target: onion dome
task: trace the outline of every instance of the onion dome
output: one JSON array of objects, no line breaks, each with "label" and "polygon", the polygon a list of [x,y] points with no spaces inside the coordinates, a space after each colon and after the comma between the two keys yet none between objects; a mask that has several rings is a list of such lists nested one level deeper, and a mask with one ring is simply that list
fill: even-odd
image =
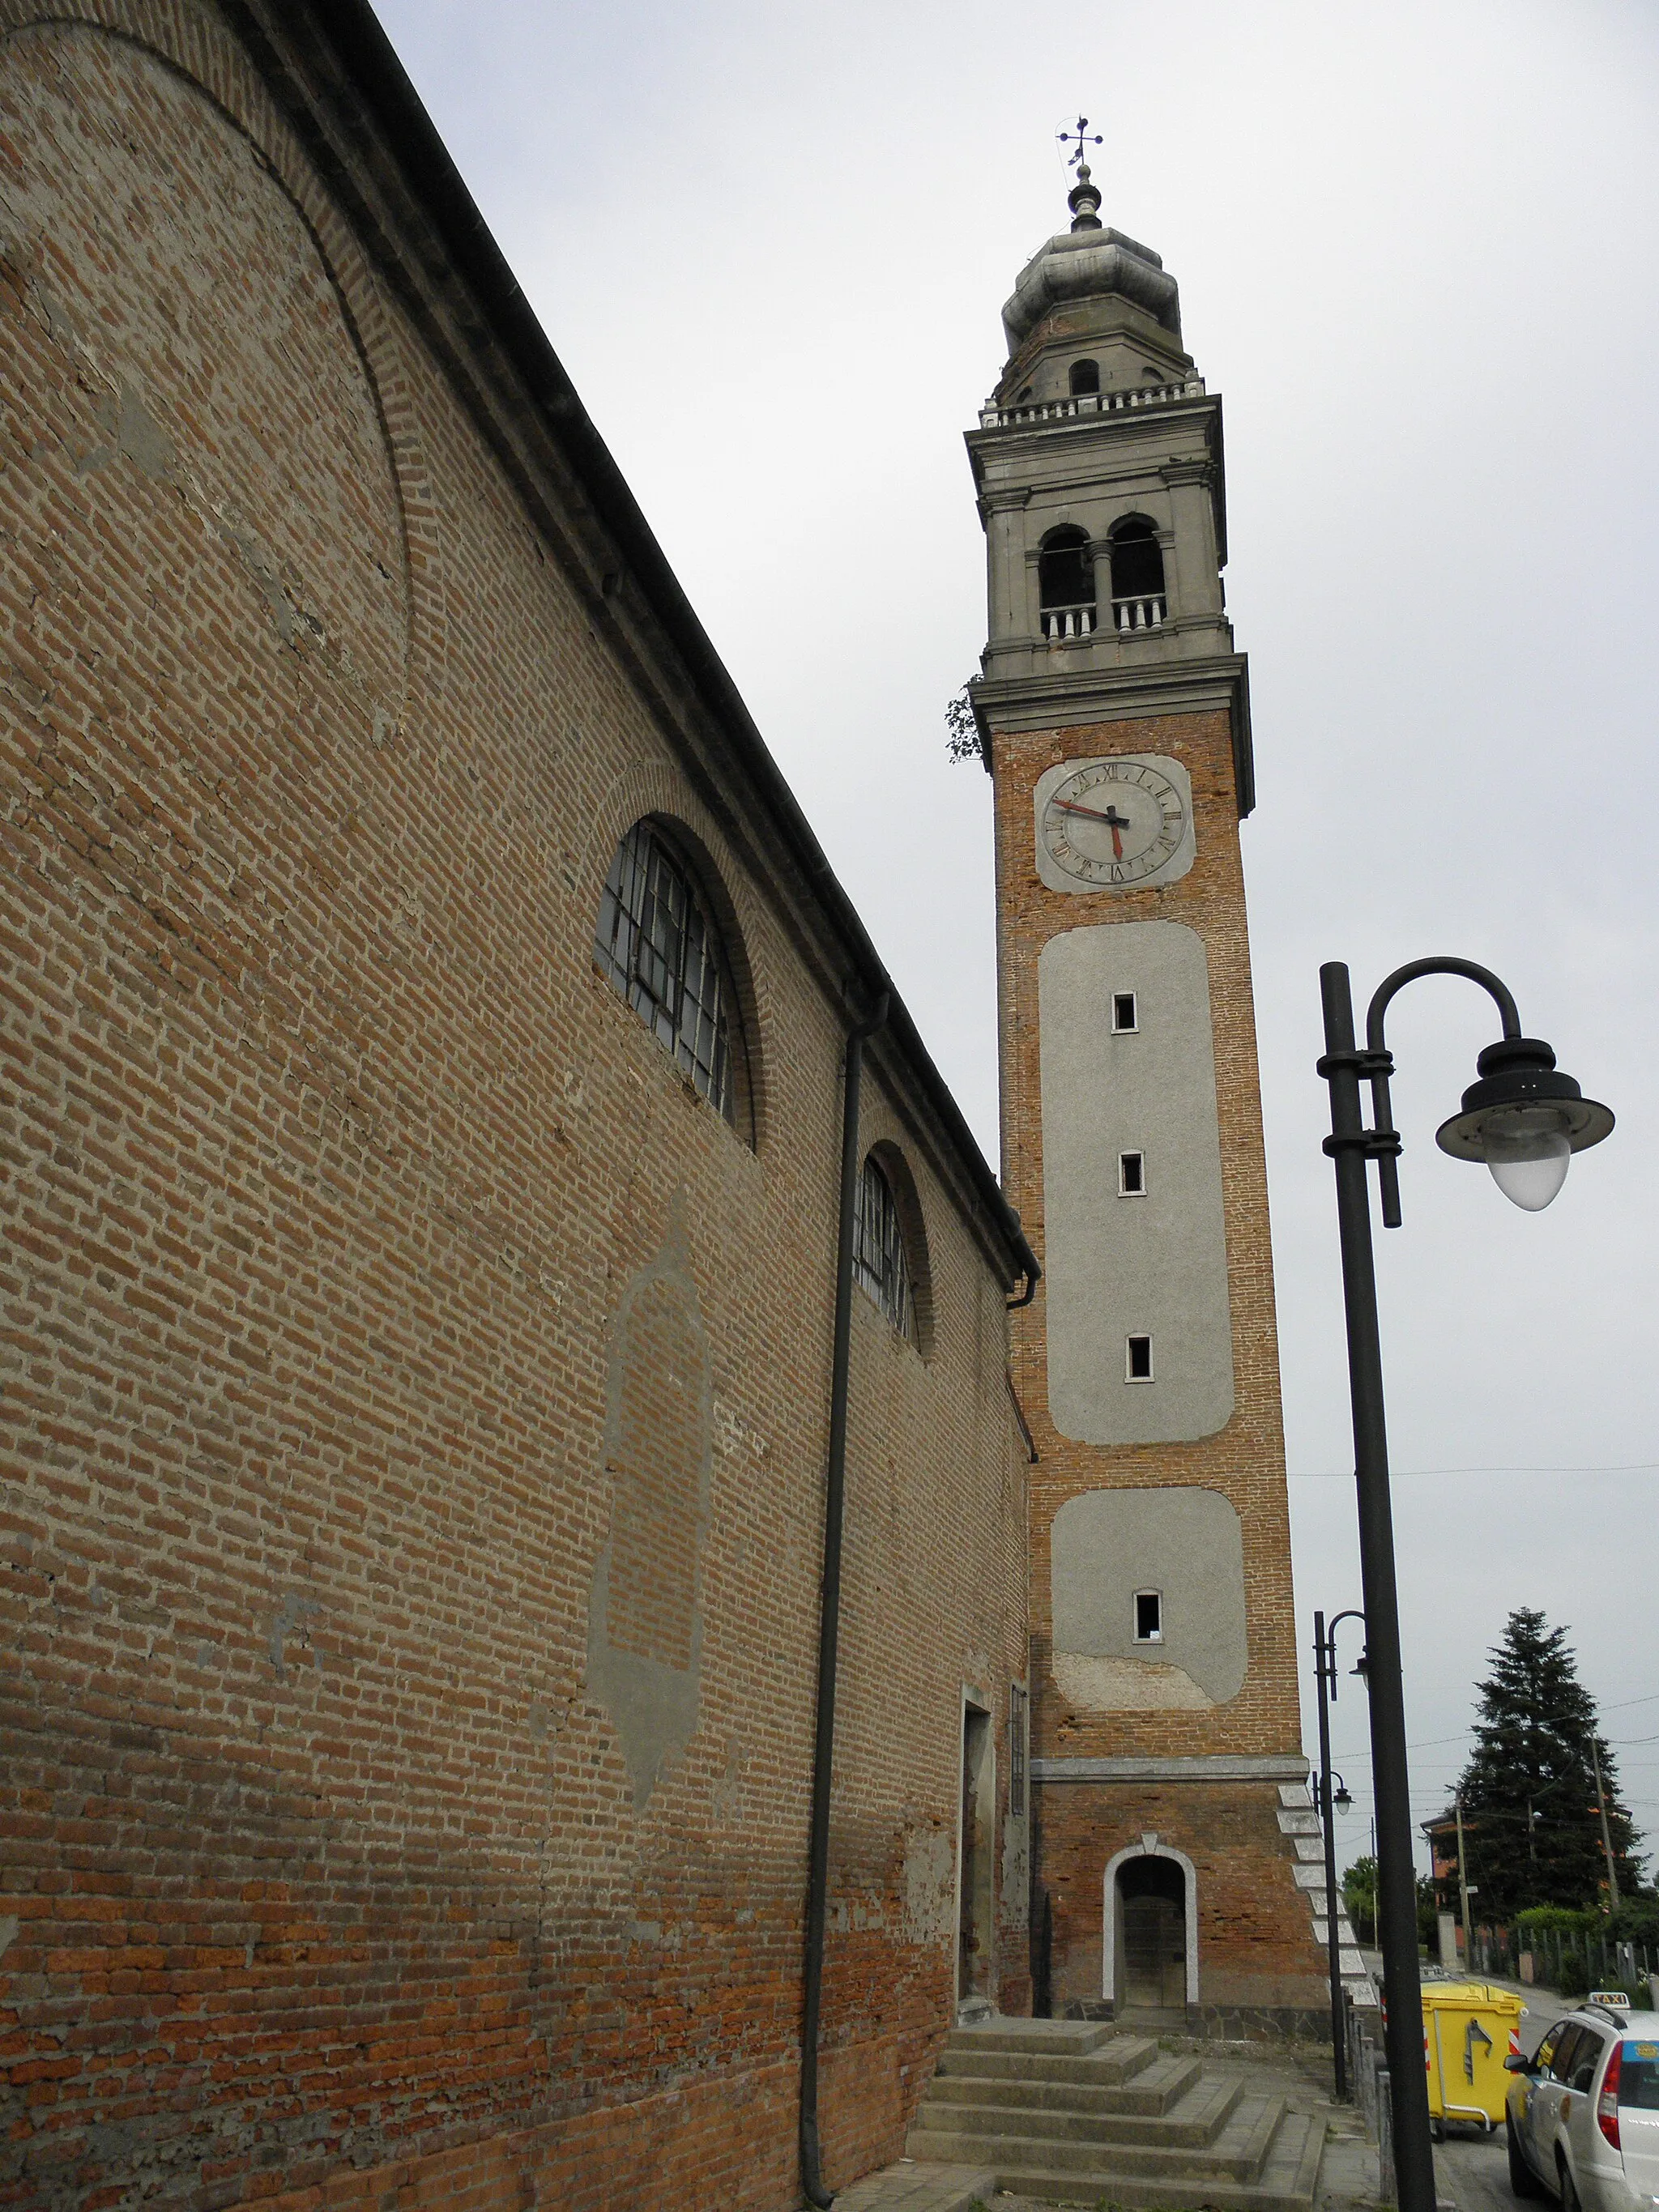
[{"label": "onion dome", "polygon": [[1002,317],[1011,356],[1047,313],[1061,304],[1116,294],[1150,314],[1178,341],[1181,334],[1178,287],[1157,253],[1117,230],[1101,225],[1097,212],[1101,198],[1085,164],[1079,166],[1077,181],[1068,198],[1073,217],[1070,232],[1052,236],[1021,271],[1013,295],[1002,309]]}]

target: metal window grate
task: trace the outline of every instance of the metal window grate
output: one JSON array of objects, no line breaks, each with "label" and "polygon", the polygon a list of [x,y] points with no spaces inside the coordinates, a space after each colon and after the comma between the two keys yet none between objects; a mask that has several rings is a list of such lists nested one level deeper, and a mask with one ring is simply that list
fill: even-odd
[{"label": "metal window grate", "polygon": [[690,873],[665,839],[648,821],[640,821],[622,841],[607,877],[594,946],[598,963],[700,1091],[729,1122],[736,1121],[729,994],[719,938],[696,894]]},{"label": "metal window grate", "polygon": [[891,1185],[874,1157],[866,1158],[860,1182],[854,1249],[854,1271],[857,1280],[903,1335],[914,1341],[915,1332],[914,1299],[901,1222]]}]

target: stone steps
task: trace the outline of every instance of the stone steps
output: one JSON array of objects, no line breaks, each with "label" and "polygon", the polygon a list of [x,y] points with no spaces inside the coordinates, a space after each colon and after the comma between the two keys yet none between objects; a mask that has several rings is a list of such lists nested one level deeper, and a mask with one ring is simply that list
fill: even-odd
[{"label": "stone steps", "polygon": [[946,2038],[945,2052],[1038,2054],[1079,2057],[1096,2054],[1105,2045],[1121,2043],[1121,2033],[1114,2022],[993,2016],[983,2023],[957,2027]]},{"label": "stone steps", "polygon": [[[1182,2148],[1206,2148],[1218,2140],[1242,2096],[1241,2082],[1213,2081],[1190,2087],[1176,2111],[1168,2113],[1126,2112],[1106,2101],[1124,2093],[1061,2085],[954,2081],[939,2085],[917,2114],[916,2140],[934,2130],[964,2135],[1018,2135],[1039,2132],[1046,2138]],[[1200,2069],[1188,2062],[1194,2077]]]},{"label": "stone steps", "polygon": [[1249,2182],[1257,2179],[1285,2111],[1282,2099],[1260,2095],[1242,2100],[1222,2129],[1207,2142],[1176,2142],[1144,2137],[1130,2143],[1112,2140],[1102,2132],[1103,2124],[1090,2115],[1045,2113],[1022,2108],[923,2108],[911,2130],[907,2152],[939,2160],[966,2158],[1001,2166],[1016,2155],[1024,2160],[1040,2151],[1042,2166],[1073,2173],[1182,2177],[1194,2184],[1216,2179]]},{"label": "stone steps", "polygon": [[1151,2123],[1159,2120],[1199,2081],[1202,2069],[1195,2058],[1159,2055],[1126,2083],[1048,2071],[1019,2071],[1016,2062],[1002,2057],[994,2071],[988,2060],[973,2064],[973,2071],[940,2066],[934,2078],[932,2101],[939,2105],[1023,2105],[1050,2109],[1121,2115]]},{"label": "stone steps", "polygon": [[1251,2172],[1195,2170],[1193,2154],[1167,2154],[1162,2166],[1124,2160],[1114,2148],[1056,2146],[1041,2138],[928,2136],[927,2157],[993,2168],[999,2190],[1061,2203],[1109,2198],[1114,2204],[1183,2212],[1198,2203],[1218,2212],[1311,2212],[1326,2128],[1322,2117],[1281,2113],[1276,2117],[1267,2154],[1259,2158]]},{"label": "stone steps", "polygon": [[1271,2090],[1251,2089],[1233,2069],[1206,2070],[1196,2058],[1161,2051],[1149,2038],[1109,2024],[1000,2021],[959,2030],[951,2037],[908,2134],[907,2152],[911,2158],[994,2170],[998,2188],[1051,2201],[1109,2199],[1121,2205],[1150,2208],[1215,2207],[1218,2212],[1311,2212],[1325,2131],[1325,2119],[1294,2112]]}]

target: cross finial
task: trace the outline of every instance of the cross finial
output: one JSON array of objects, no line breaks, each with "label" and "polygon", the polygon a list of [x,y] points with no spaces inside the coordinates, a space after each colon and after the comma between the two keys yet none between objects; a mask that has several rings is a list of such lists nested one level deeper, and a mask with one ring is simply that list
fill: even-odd
[{"label": "cross finial", "polygon": [[1067,165],[1077,167],[1080,178],[1086,178],[1089,173],[1086,161],[1086,148],[1089,144],[1100,145],[1104,143],[1102,134],[1087,135],[1089,118],[1079,114],[1074,130],[1069,131],[1063,128],[1055,135],[1061,147],[1074,146],[1074,151],[1063,156]]},{"label": "cross finial", "polygon": [[1101,228],[1097,213],[1102,198],[1093,183],[1085,155],[1088,146],[1103,144],[1103,136],[1087,132],[1088,117],[1079,114],[1074,130],[1061,129],[1055,134],[1062,149],[1070,147],[1074,150],[1063,155],[1067,166],[1076,169],[1076,180],[1067,199],[1074,217],[1071,227],[1074,232]]}]

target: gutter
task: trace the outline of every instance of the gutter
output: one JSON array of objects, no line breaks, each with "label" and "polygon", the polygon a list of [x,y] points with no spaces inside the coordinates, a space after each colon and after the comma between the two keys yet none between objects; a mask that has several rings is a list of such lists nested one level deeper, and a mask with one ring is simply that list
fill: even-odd
[{"label": "gutter", "polygon": [[822,2179],[818,2096],[818,2053],[827,1903],[829,1838],[839,1634],[852,1297],[858,1189],[861,1163],[859,1127],[864,1043],[889,1020],[890,1000],[884,992],[867,1017],[848,1032],[845,1050],[838,1239],[824,1530],[805,1941],[799,2135],[802,2187],[811,2205],[827,2209],[835,2201]]}]

